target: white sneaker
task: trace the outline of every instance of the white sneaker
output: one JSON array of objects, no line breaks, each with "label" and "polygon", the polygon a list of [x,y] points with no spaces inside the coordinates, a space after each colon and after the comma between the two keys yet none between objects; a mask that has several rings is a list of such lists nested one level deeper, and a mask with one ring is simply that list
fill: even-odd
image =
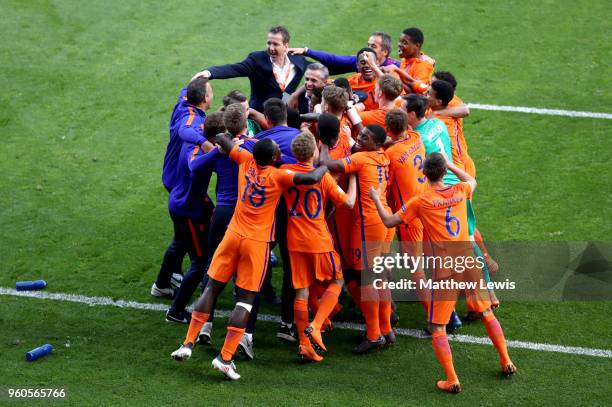
[{"label": "white sneaker", "polygon": [[236,367],[233,361],[224,362],[219,354],[212,362],[212,368],[221,372],[230,380],[237,380],[241,377],[236,371]]},{"label": "white sneaker", "polygon": [[179,273],[173,273],[171,277],[171,285],[176,289],[178,289],[182,283],[183,279],[183,275]]},{"label": "white sneaker", "polygon": [[184,361],[189,359],[190,358],[192,354],[192,350],[189,346],[181,345],[181,347],[172,353],[171,356],[174,360],[180,361]]},{"label": "white sneaker", "polygon": [[242,337],[239,344],[239,348],[242,352],[249,360],[254,360],[253,341],[249,336],[251,336],[245,333]]},{"label": "white sneaker", "polygon": [[172,298],[174,295],[174,291],[171,287],[169,288],[158,288],[156,284],[154,283],[151,288],[151,295],[157,297],[167,297]]},{"label": "white sneaker", "polygon": [[198,344],[209,345],[211,344],[211,335],[213,326],[213,322],[206,322],[202,327],[199,334],[197,341]]}]

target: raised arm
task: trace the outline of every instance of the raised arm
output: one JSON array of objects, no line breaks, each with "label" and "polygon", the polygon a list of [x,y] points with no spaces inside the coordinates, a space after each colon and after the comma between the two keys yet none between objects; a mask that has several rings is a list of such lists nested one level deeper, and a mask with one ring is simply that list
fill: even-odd
[{"label": "raised arm", "polygon": [[436,111],[435,112],[436,114],[446,116],[457,118],[464,118],[470,115],[469,107],[465,104],[461,104],[461,105],[450,107],[447,106],[446,108]]},{"label": "raised arm", "polygon": [[355,55],[347,56],[336,55],[322,51],[313,50],[305,47],[304,51],[304,55],[313,58],[328,67],[330,74],[335,75],[353,72],[356,72],[357,60]]},{"label": "raised arm", "polygon": [[234,146],[235,144],[232,140],[231,136],[227,133],[219,133],[214,137],[214,141],[217,145],[219,147],[219,151],[225,154],[229,154],[229,153]]},{"label": "raised arm", "polygon": [[386,209],[383,206],[380,200],[380,192],[372,187],[370,187],[369,195],[374,202],[376,206],[379,215],[384,225],[388,228],[392,228],[397,226],[403,223],[403,222],[399,215],[395,214],[388,213]]},{"label": "raised arm", "polygon": [[448,158],[445,156],[447,163],[447,168],[451,171],[463,182],[467,182],[470,186],[472,193],[476,189],[477,183],[475,179],[470,175],[466,172],[451,162],[449,162]]},{"label": "raised arm", "polygon": [[297,89],[290,97],[287,102],[287,106],[293,109],[298,109],[299,107],[299,100],[300,96],[306,92],[306,89],[304,85],[303,85]]},{"label": "raised arm", "polygon": [[311,185],[320,182],[323,177],[328,170],[328,168],[324,165],[322,165],[317,168],[307,173],[297,173],[294,175],[293,182],[296,185]]},{"label": "raised arm", "polygon": [[329,152],[329,148],[326,144],[322,144],[320,150],[319,160],[319,164],[328,168],[330,172],[344,172],[344,165],[342,160],[334,160],[330,158]]}]

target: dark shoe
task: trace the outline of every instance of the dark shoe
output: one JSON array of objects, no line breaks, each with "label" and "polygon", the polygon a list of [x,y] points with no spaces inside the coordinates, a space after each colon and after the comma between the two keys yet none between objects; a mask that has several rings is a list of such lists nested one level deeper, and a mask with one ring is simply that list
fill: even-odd
[{"label": "dark shoe", "polygon": [[452,333],[461,328],[462,324],[461,320],[455,310],[454,309],[451,315],[449,323],[446,325],[446,329],[447,333]]},{"label": "dark shoe", "polygon": [[277,332],[276,336],[281,339],[285,341],[290,342],[292,343],[297,341],[295,337],[295,334],[292,326],[281,322],[281,323]]},{"label": "dark shoe", "polygon": [[387,347],[391,346],[396,343],[396,336],[394,332],[392,331],[385,335],[384,336],[385,342],[385,346]]},{"label": "dark shoe", "polygon": [[351,351],[355,354],[364,354],[374,349],[378,349],[382,348],[385,344],[385,338],[381,335],[377,341],[371,341],[366,338],[358,345]]},{"label": "dark shoe", "polygon": [[191,320],[191,313],[187,311],[183,311],[179,313],[176,313],[170,309],[168,309],[166,313],[165,318],[167,322],[172,322],[185,324],[189,324]]}]

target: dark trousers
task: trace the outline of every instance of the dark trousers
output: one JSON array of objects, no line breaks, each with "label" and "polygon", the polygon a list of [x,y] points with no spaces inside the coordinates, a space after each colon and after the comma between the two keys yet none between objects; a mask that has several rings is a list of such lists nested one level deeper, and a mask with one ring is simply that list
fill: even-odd
[{"label": "dark trousers", "polygon": [[[208,252],[207,242],[208,238],[208,231],[210,220],[209,211],[207,211],[205,216],[201,219],[193,219],[180,216],[170,213],[174,226],[174,239],[178,245],[186,248],[190,258],[191,262],[190,268],[184,277],[180,287],[176,293],[171,308],[172,313],[178,313],[184,311],[192,296],[204,276]],[[166,275],[171,275],[173,271],[162,268],[159,274]]]},{"label": "dark trousers", "polygon": [[[287,224],[288,220],[286,204],[284,198],[280,199],[276,212],[276,221],[275,240],[279,246],[282,263],[283,273],[283,278],[281,296],[282,303],[281,308],[281,320],[286,323],[292,323],[294,319],[294,309],[295,291],[293,287],[291,267],[287,242]],[[268,271],[271,274],[271,265]]]}]

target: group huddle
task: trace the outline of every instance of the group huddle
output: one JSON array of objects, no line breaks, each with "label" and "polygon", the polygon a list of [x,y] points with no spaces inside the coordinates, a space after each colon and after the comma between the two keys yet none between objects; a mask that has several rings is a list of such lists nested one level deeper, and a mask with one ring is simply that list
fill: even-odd
[{"label": "group huddle", "polygon": [[[189,324],[185,341],[171,356],[178,361],[189,359],[196,343],[209,344],[217,298],[233,278],[235,306],[229,319],[224,345],[211,365],[232,380],[240,379],[232,359],[239,347],[248,358],[253,359],[253,337],[262,288],[270,281],[272,249],[279,245],[283,271],[281,323],[277,337],[298,343],[299,358],[320,363],[327,349],[322,334],[330,331],[334,316],[343,309],[337,300],[345,287],[364,317],[366,332],[352,352],[359,355],[395,344],[393,325],[397,320],[390,288],[372,283],[373,262],[388,252],[396,239],[401,253],[481,257],[482,267],[460,272],[449,267],[417,268],[410,276],[416,282],[429,278],[437,282],[474,279],[489,280],[498,267],[486,249],[476,225],[471,199],[476,187],[476,169],[463,134],[463,118],[469,115],[469,108],[454,94],[457,83],[451,72],[434,71],[435,61],[422,52],[423,32],[411,27],[400,33],[398,62],[390,57],[391,39],[385,32],[373,32],[366,45],[353,56],[341,56],[305,48],[289,48],[289,32],[283,27],[272,27],[268,33],[266,51],[253,52],[241,63],[212,67],[196,74],[181,92],[170,119],[170,136],[163,167],[163,183],[169,193],[169,213],[174,225],[174,236],[150,294],[174,298],[165,318],[169,321]],[[440,291],[421,284],[416,292],[427,316],[435,354],[447,376],[436,383],[439,389],[454,393],[461,391],[446,333],[461,324],[454,307],[461,290]],[[517,371],[508,354],[502,328],[491,310],[500,305],[493,290],[479,287],[465,292],[469,320],[482,320],[499,355],[502,374],[511,375]],[[238,89],[227,94],[219,111],[207,112],[214,99],[210,80],[248,76],[251,88],[250,100]],[[185,309],[200,284],[204,288],[191,313]],[[215,206],[207,193],[212,173],[216,173]],[[184,254],[190,255],[191,267],[183,277],[181,269]],[[376,278],[391,282],[394,270],[387,269]],[[348,78],[329,76],[353,72]]]}]

